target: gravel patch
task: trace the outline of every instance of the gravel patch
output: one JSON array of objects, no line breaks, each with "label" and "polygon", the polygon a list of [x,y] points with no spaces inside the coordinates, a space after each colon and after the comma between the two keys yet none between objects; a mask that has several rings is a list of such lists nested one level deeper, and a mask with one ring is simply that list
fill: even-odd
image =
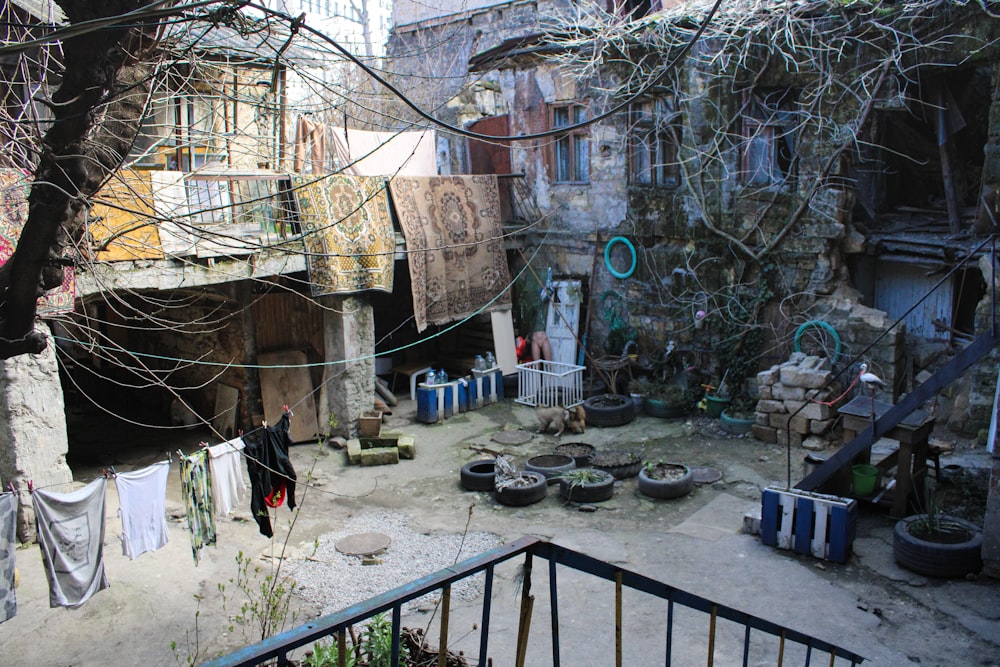
[{"label": "gravel patch", "polygon": [[[500,546],[502,539],[490,532],[469,532],[463,537],[462,533],[424,534],[416,532],[407,526],[408,517],[399,513],[375,510],[353,517],[342,530],[324,534],[318,540],[318,548],[306,558],[295,563],[293,577],[298,584],[297,593],[306,600],[320,608],[323,615],[333,613],[471,557]],[[367,565],[362,557],[344,555],[336,550],[335,545],[342,537],[365,532],[383,533],[392,539],[387,550],[372,557],[377,562]],[[484,576],[480,574],[454,583],[451,590],[452,601],[472,601],[482,593]],[[404,604],[403,611],[409,613],[432,606],[440,596],[434,593]]]}]

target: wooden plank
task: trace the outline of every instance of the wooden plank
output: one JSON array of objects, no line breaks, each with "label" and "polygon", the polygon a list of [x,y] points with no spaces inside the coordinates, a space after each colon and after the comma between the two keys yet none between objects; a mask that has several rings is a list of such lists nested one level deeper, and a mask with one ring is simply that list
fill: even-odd
[{"label": "wooden plank", "polygon": [[497,363],[505,376],[517,372],[517,358],[515,348],[515,340],[512,316],[512,311],[508,309],[500,311],[491,311],[491,318]]},{"label": "wooden plank", "polygon": [[294,416],[291,420],[290,435],[293,442],[304,442],[315,441],[319,434],[317,414],[312,385],[308,368],[304,366],[307,360],[304,352],[297,350],[287,350],[276,352],[258,354],[258,363],[266,368],[260,368],[260,381],[265,417],[269,424],[277,423],[282,414],[282,406],[286,404],[293,407]]}]

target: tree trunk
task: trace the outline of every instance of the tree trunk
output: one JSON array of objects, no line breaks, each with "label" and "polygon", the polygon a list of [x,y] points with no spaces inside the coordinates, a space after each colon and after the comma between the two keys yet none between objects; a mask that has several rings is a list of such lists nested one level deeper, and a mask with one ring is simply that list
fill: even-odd
[{"label": "tree trunk", "polygon": [[[108,28],[85,32],[64,41],[64,71],[61,84],[48,103],[55,117],[43,140],[29,199],[28,217],[14,253],[0,278],[0,358],[39,352],[45,347],[45,339],[33,330],[38,296],[61,284],[66,260],[62,253],[67,244],[80,242],[89,199],[121,164],[137,134],[150,89],[149,67],[142,59],[154,45],[155,23],[152,27]],[[142,0],[60,0],[60,5],[72,23],[113,16],[132,11],[145,4]]]}]

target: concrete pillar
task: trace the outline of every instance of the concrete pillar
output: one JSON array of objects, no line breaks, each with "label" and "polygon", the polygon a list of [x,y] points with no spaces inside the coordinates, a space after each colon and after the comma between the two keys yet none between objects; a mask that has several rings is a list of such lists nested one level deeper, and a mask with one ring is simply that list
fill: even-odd
[{"label": "concrete pillar", "polygon": [[[324,380],[320,394],[319,416],[321,432],[355,438],[358,432],[358,421],[362,411],[373,408],[375,374],[373,354],[374,350],[374,323],[373,310],[367,297],[363,295],[323,297],[324,313],[324,347],[326,366],[324,372]],[[336,427],[330,428],[330,415],[335,418]]]},{"label": "concrete pillar", "polygon": [[[17,526],[18,539],[23,542],[33,542],[35,538],[34,514],[26,488],[29,480],[37,487],[72,482],[72,473],[66,461],[68,446],[63,393],[58,372],[55,346],[47,327],[40,329],[50,338],[46,349],[39,355],[24,355],[0,361],[0,478],[5,486],[12,482],[20,493]],[[73,490],[68,486],[58,490],[66,492]]]}]

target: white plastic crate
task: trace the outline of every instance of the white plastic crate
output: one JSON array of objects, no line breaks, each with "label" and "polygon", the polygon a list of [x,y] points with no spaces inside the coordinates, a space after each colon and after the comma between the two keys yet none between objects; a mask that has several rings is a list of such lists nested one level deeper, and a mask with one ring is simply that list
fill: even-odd
[{"label": "white plastic crate", "polygon": [[538,360],[518,365],[518,395],[515,402],[534,407],[539,405],[548,406],[560,405],[567,408],[581,404],[583,400],[583,373],[586,367],[571,364],[542,360]]}]

